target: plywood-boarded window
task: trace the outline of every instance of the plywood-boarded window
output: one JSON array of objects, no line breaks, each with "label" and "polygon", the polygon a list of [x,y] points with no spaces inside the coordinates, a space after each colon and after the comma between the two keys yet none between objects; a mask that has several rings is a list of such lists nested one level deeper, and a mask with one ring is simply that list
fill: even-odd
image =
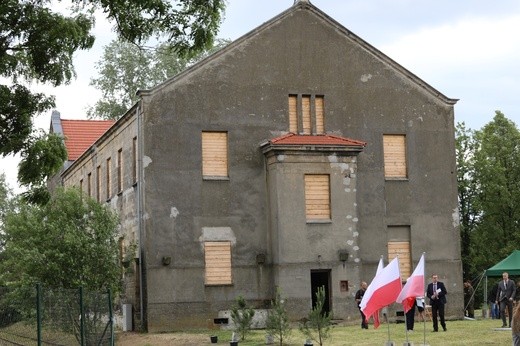
[{"label": "plywood-boarded window", "polygon": [[290,94],[288,99],[289,115],[289,132],[303,135],[320,134],[325,134],[324,124],[325,126],[324,117],[324,95],[312,95]]},{"label": "plywood-boarded window", "polygon": [[311,98],[309,95],[306,95],[302,96],[302,134],[307,135],[311,134]]},{"label": "plywood-boarded window", "polygon": [[405,135],[383,135],[384,159],[384,166],[385,178],[407,178],[406,148],[406,139]]},{"label": "plywood-boarded window", "polygon": [[204,177],[228,177],[228,137],[227,132],[202,132],[202,172]]},{"label": "plywood-boarded window", "polygon": [[388,241],[388,258],[389,262],[395,258],[395,257],[399,256],[399,263],[401,278],[404,282],[411,274],[411,261],[410,246],[410,242],[406,241]]},{"label": "plywood-boarded window", "polygon": [[297,100],[298,99],[297,95],[289,95],[289,132],[293,133],[297,133],[298,131]]},{"label": "plywood-boarded window", "polygon": [[227,285],[232,284],[231,265],[231,243],[228,241],[224,241],[214,242],[208,241],[204,243],[205,261],[205,285]]},{"label": "plywood-boarded window", "polygon": [[331,220],[330,201],[330,179],[329,175],[315,174],[307,174],[305,177],[305,195],[306,217],[307,221],[316,220]]},{"label": "plywood-boarded window", "polygon": [[315,99],[315,105],[316,125],[316,133],[319,134],[323,134],[324,132],[324,97],[322,96],[316,96]]}]

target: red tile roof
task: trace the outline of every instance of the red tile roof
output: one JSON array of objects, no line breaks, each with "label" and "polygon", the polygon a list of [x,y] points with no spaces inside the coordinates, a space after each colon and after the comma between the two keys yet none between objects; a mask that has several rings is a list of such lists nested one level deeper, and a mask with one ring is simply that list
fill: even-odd
[{"label": "red tile roof", "polygon": [[61,123],[65,140],[65,144],[68,155],[68,160],[75,160],[83,153],[112,126],[116,122],[113,120],[69,120],[61,119]]},{"label": "red tile roof", "polygon": [[334,135],[329,135],[325,134],[321,135],[298,135],[293,133],[289,133],[289,134],[269,140],[270,145],[314,145],[337,146],[365,146],[366,142],[338,136]]}]

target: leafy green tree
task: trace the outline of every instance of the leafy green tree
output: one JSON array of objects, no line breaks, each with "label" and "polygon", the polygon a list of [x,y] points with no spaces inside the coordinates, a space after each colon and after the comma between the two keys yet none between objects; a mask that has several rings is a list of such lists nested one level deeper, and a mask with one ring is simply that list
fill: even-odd
[{"label": "leafy green tree", "polygon": [[520,233],[518,229],[520,222],[520,133],[515,124],[504,116],[502,112],[497,111],[492,121],[475,133],[475,138],[478,145],[474,154],[474,172],[478,196],[475,203],[477,214],[478,224],[472,233],[471,253],[476,270],[482,270],[504,258],[513,250],[520,246]]},{"label": "leafy green tree", "polygon": [[[221,19],[225,4],[224,0],[204,0],[200,1],[184,0],[115,1],[111,0],[93,0],[72,2],[72,12],[68,16],[55,12],[52,0],[2,0],[0,4],[0,77],[8,81],[0,83],[0,156],[22,153],[22,160],[32,160],[30,148],[33,143],[33,118],[38,114],[50,109],[54,106],[54,97],[31,92],[28,85],[35,81],[56,86],[69,83],[74,76],[73,58],[75,51],[92,48],[95,39],[91,32],[94,24],[94,10],[101,10],[111,22],[115,23],[115,30],[120,38],[140,45],[154,36],[168,42],[178,54],[189,54],[211,47]],[[48,151],[57,148],[53,145],[47,145],[44,152],[37,150],[39,157],[50,156],[55,158],[58,154]],[[60,168],[53,166],[54,159],[43,159],[42,162],[52,164],[44,170],[55,172]],[[44,186],[43,181],[31,181],[29,186],[41,190]],[[25,181],[29,178],[24,172],[20,173]],[[39,136],[41,140],[51,137]]]},{"label": "leafy green tree", "polygon": [[285,308],[285,302],[281,296],[280,290],[277,290],[275,298],[271,303],[271,308],[268,312],[266,325],[267,333],[275,338],[279,341],[279,345],[282,346],[284,341],[287,340],[291,333],[291,329],[287,312]]},{"label": "leafy green tree", "polygon": [[143,49],[131,43],[119,40],[115,40],[105,47],[102,59],[96,63],[99,77],[91,79],[90,84],[102,91],[102,97],[94,106],[89,108],[88,113],[89,117],[100,117],[106,119],[116,119],[123,115],[138,99],[136,93],[137,89],[147,89],[153,87],[180,72],[192,64],[227,44],[228,40],[218,40],[216,45],[212,47],[193,54],[178,54],[169,43],[164,43],[153,49]]},{"label": "leafy green tree", "polygon": [[5,232],[4,231],[4,218],[9,209],[13,195],[11,188],[8,185],[6,181],[5,174],[0,172],[0,263],[2,260],[3,256],[4,240],[2,236]]},{"label": "leafy green tree", "polygon": [[475,273],[471,265],[471,236],[477,224],[479,213],[476,207],[478,194],[478,186],[475,175],[475,167],[474,156],[477,145],[474,136],[474,131],[466,128],[465,123],[459,123],[456,127],[456,149],[457,171],[458,195],[460,223],[461,245],[461,254],[463,266],[463,275],[467,278],[471,278]]},{"label": "leafy green tree", "polygon": [[245,340],[248,333],[250,332],[253,319],[255,313],[254,309],[248,306],[245,300],[242,296],[238,296],[235,303],[231,309],[231,317],[235,327],[235,331],[240,335],[240,340]]},{"label": "leafy green tree", "polygon": [[318,342],[320,346],[322,346],[324,341],[330,336],[331,322],[332,316],[329,312],[324,312],[325,294],[325,290],[324,285],[318,288],[316,295],[316,304],[310,311],[308,317],[300,326],[300,330],[307,338]]},{"label": "leafy green tree", "polygon": [[[103,329],[106,323],[105,318],[108,310],[106,297],[107,289],[111,289],[114,295],[118,293],[120,285],[119,257],[116,240],[118,221],[114,213],[109,209],[93,200],[81,195],[79,191],[74,189],[67,190],[59,189],[46,205],[27,204],[23,199],[7,199],[0,221],[0,242],[3,246],[0,256],[0,285],[3,291],[0,295],[0,312],[6,324],[34,318],[34,307],[35,283],[42,283],[47,327],[74,333],[80,341],[79,327],[81,320],[78,314],[78,293],[80,287],[84,288],[83,300],[85,313],[83,323],[89,331],[85,336],[86,345],[98,344],[93,340],[99,336],[95,332]],[[3,182],[0,176],[0,199],[3,195]]]},{"label": "leafy green tree", "polygon": [[23,198],[30,203],[45,204],[50,198],[50,194],[47,188],[46,183],[47,179],[60,169],[67,157],[67,153],[63,143],[63,138],[55,134],[47,134],[41,130],[28,137],[28,148],[22,153],[22,159],[18,167],[18,180],[21,185],[28,187],[28,190],[22,194]]},{"label": "leafy green tree", "polygon": [[7,207],[12,197],[12,191],[10,187],[8,185],[6,181],[5,175],[4,173],[0,173],[0,234],[2,231],[2,226],[1,228],[3,218],[7,210]]},{"label": "leafy green tree", "polygon": [[3,217],[3,231],[1,235],[4,247],[0,264],[0,283],[13,287],[22,287],[33,286],[36,282],[48,287],[75,288],[82,286],[86,289],[103,291],[110,288],[114,292],[118,292],[120,271],[118,262],[119,254],[116,240],[118,220],[113,211],[74,189],[57,189],[49,203],[42,206],[20,202]]}]

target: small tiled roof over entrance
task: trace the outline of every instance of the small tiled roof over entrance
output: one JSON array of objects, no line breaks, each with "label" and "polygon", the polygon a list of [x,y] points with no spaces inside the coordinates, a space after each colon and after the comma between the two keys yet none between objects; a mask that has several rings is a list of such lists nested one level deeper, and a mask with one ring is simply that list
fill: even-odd
[{"label": "small tiled roof over entrance", "polygon": [[74,161],[80,156],[116,122],[113,120],[73,120],[61,119],[61,123],[64,139],[69,161]]},{"label": "small tiled roof over entrance", "polygon": [[301,135],[290,133],[289,134],[269,140],[269,142],[272,146],[281,145],[285,146],[290,145],[295,145],[299,146],[304,145],[333,146],[365,147],[366,142],[329,134],[317,135]]}]

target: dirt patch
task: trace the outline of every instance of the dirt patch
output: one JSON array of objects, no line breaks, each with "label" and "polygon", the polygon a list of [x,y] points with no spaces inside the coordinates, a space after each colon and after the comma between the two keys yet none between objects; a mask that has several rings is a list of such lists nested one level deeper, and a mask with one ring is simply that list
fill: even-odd
[{"label": "dirt patch", "polygon": [[177,345],[194,346],[207,344],[211,344],[209,336],[203,335],[193,334],[177,333],[153,334],[130,332],[123,332],[121,333],[117,333],[116,340],[117,340],[116,345],[133,346],[156,346]]}]

